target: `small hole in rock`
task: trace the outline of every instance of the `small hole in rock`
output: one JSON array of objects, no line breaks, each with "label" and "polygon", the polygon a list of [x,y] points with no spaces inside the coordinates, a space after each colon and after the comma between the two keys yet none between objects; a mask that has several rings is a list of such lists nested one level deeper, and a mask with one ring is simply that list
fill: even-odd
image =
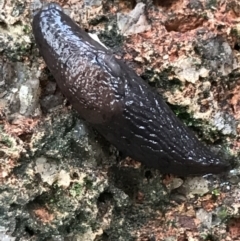
[{"label": "small hole in rock", "polygon": [[174,1],[177,1],[175,0],[153,0],[153,4],[157,6],[168,7],[170,7]]},{"label": "small hole in rock", "polygon": [[0,152],[0,158],[3,158],[5,156],[5,152],[1,151]]},{"label": "small hole in rock", "polygon": [[19,206],[18,204],[14,203],[10,204],[11,209],[12,208],[15,208]]},{"label": "small hole in rock", "polygon": [[79,177],[78,173],[76,172],[75,171],[72,175],[73,179],[78,179]]},{"label": "small hole in rock", "polygon": [[239,43],[235,43],[234,48],[234,50],[240,51],[240,44]]},{"label": "small hole in rock", "polygon": [[30,228],[26,226],[25,229],[26,232],[31,236],[33,236],[34,235],[34,231]]},{"label": "small hole in rock", "polygon": [[153,178],[152,172],[148,170],[148,171],[145,172],[145,176],[148,180],[149,179]]},{"label": "small hole in rock", "polygon": [[103,232],[102,235],[95,237],[97,238],[93,241],[109,241],[109,235],[107,233]]},{"label": "small hole in rock", "polygon": [[6,30],[7,28],[7,24],[4,22],[0,22],[0,28],[1,28]]},{"label": "small hole in rock", "polygon": [[23,142],[30,143],[32,135],[33,134],[22,134],[18,136]]},{"label": "small hole in rock", "polygon": [[98,202],[105,202],[111,200],[113,198],[113,194],[109,192],[105,191],[106,192],[101,193],[98,198]]}]

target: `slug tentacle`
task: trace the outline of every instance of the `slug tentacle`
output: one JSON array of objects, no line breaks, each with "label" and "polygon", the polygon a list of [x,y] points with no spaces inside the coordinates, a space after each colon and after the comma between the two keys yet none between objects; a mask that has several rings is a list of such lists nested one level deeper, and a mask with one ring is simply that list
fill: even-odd
[{"label": "slug tentacle", "polygon": [[63,12],[59,5],[51,3],[45,7],[36,14],[33,21],[33,31],[38,48],[46,63],[56,80],[60,89],[80,115],[97,129],[103,136],[120,150],[149,167],[159,168],[163,173],[172,173],[180,175],[193,175],[211,173],[219,173],[225,171],[229,165],[223,161],[200,142],[186,126],[181,123],[163,100],[160,95],[149,86],[131,69],[122,61],[117,59],[104,47],[94,40]]}]

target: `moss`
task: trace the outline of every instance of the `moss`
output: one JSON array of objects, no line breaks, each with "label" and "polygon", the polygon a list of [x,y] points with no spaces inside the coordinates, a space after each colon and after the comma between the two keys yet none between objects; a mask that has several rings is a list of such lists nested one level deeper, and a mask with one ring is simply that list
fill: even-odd
[{"label": "moss", "polygon": [[209,18],[207,14],[207,12],[202,12],[201,14],[200,12],[200,17],[201,17],[206,20],[210,19]]},{"label": "moss", "polygon": [[215,140],[219,140],[219,137],[220,139],[222,135],[221,132],[213,128],[213,126],[212,126],[207,123],[200,120],[195,119],[191,113],[188,113],[187,108],[181,106],[168,104],[178,118],[181,119],[182,122],[196,133],[198,134],[199,138],[200,138],[207,142],[211,143]]},{"label": "moss", "polygon": [[[213,128],[213,126],[209,125],[201,120],[196,120],[198,119],[194,118],[192,113],[189,113],[187,108],[179,105],[172,105],[168,103],[169,107],[172,109],[175,114],[185,125],[189,127],[198,134],[199,138],[203,139],[206,141],[210,141],[218,139],[221,137],[221,132]],[[182,83],[179,79],[175,78],[170,78],[168,77],[172,75],[172,70],[170,66],[169,68],[159,73],[151,69],[146,70],[142,75],[141,77],[149,83],[150,85],[163,91],[169,91],[173,92],[181,87]],[[205,97],[209,96],[209,91],[206,91],[203,93]]]},{"label": "moss", "polygon": [[228,210],[226,207],[221,207],[218,212],[217,214],[219,219],[220,218],[222,222],[228,219],[229,215]]},{"label": "moss", "polygon": [[169,227],[177,228],[178,227],[177,224],[176,220],[166,220],[166,225]]},{"label": "moss", "polygon": [[4,126],[0,126],[0,144],[8,147],[9,148],[13,147],[13,143],[10,136],[8,136],[5,132],[4,134],[3,127]]},{"label": "moss", "polygon": [[205,236],[204,239],[206,241],[218,241],[219,240],[217,236],[216,238],[213,234],[206,234],[208,235],[203,235]]},{"label": "moss", "polygon": [[51,120],[42,123],[42,128],[39,129],[41,130],[42,129],[43,133],[40,139],[34,139],[33,144],[33,146],[43,146],[41,147],[43,148],[35,150],[37,151],[37,156],[48,155],[48,157],[57,158],[57,159],[61,159],[65,157],[68,158],[72,156],[72,145],[71,147],[72,141],[72,133],[71,131],[76,122],[75,123],[76,120],[71,113],[67,114],[57,114],[57,112],[55,117],[53,116]]},{"label": "moss", "polygon": [[221,192],[217,189],[215,189],[212,191],[212,195],[216,197],[220,195]]},{"label": "moss", "polygon": [[23,28],[23,32],[26,34],[30,34],[31,33],[31,29],[29,25],[24,25]]},{"label": "moss", "polygon": [[74,183],[69,191],[70,195],[74,197],[76,196],[80,196],[80,195],[82,192],[82,185],[79,183]]},{"label": "moss", "polygon": [[239,30],[236,26],[232,28],[231,27],[230,34],[231,35],[235,37],[239,40],[240,40],[240,28]]},{"label": "moss", "polygon": [[30,54],[31,48],[31,44],[23,41],[22,42],[20,38],[18,43],[17,41],[16,44],[13,46],[12,47],[10,43],[8,46],[4,46],[3,55],[4,55],[11,61],[15,62],[22,61],[25,56],[29,56]]},{"label": "moss", "polygon": [[208,9],[212,9],[217,7],[218,1],[216,0],[208,0],[206,3],[206,8]]},{"label": "moss", "polygon": [[176,78],[174,78],[170,79],[169,76],[171,76],[172,69],[170,66],[169,68],[165,70],[160,73],[155,71],[151,69],[146,70],[141,76],[143,79],[147,81],[150,85],[151,86],[158,88],[160,88],[166,90],[174,91],[174,90],[179,88],[182,84],[180,80]]},{"label": "moss", "polygon": [[93,186],[93,179],[92,181],[89,177],[85,177],[84,180],[86,188],[86,189],[91,190]]},{"label": "moss", "polygon": [[182,122],[189,127],[190,127],[196,130],[201,126],[201,122],[193,118],[193,115],[187,112],[187,108],[182,106],[174,105],[169,104],[170,107],[178,118],[182,120]]},{"label": "moss", "polygon": [[11,146],[12,148],[13,144],[10,138],[6,135],[1,135],[1,143],[6,146],[10,148]]}]

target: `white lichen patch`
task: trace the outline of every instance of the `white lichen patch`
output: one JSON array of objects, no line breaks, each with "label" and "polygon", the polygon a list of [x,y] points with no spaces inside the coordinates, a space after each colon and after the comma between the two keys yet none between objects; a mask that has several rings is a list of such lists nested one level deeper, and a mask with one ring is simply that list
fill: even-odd
[{"label": "white lichen patch", "polygon": [[56,181],[58,186],[62,186],[63,188],[67,188],[70,184],[71,179],[69,173],[68,173],[64,170],[60,170],[58,165],[56,163],[50,162],[44,157],[41,157],[36,160],[35,171],[37,173],[39,173],[42,179],[42,181],[47,183],[50,185],[52,185]]},{"label": "white lichen patch", "polygon": [[13,241],[17,239],[6,234],[8,230],[4,227],[0,226],[0,240],[3,241]]},{"label": "white lichen patch", "polygon": [[57,182],[58,186],[63,186],[61,187],[65,188],[69,187],[71,180],[69,173],[64,170],[61,170],[58,175],[58,179]]},{"label": "white lichen patch", "polygon": [[86,5],[87,6],[101,6],[102,4],[102,0],[84,0],[84,2]]},{"label": "white lichen patch", "polygon": [[123,35],[130,35],[139,33],[150,30],[152,28],[151,27],[148,23],[144,12],[145,10],[145,4],[141,3],[138,3],[132,11],[127,14],[121,13],[117,13],[117,21],[118,27]]},{"label": "white lichen patch", "polygon": [[[222,73],[222,76],[226,76],[230,74],[232,71],[232,70],[237,68],[238,66],[238,65],[235,58],[233,58],[233,54],[232,49],[228,43],[227,42],[223,42],[225,43],[222,43],[223,52],[220,54],[220,58],[222,63],[219,67],[218,65],[218,71]],[[217,61],[213,61],[212,64],[215,68],[218,63],[215,62]]]},{"label": "white lichen patch", "polygon": [[233,117],[232,117],[228,114],[220,112],[217,112],[214,117],[212,121],[214,126],[220,131],[221,131],[222,134],[227,135],[232,134],[236,135],[237,132],[236,127],[236,122]]},{"label": "white lichen patch", "polygon": [[20,110],[19,112],[23,115],[29,115],[33,114],[37,106],[39,93],[38,94],[39,86],[39,79],[37,78],[34,78],[27,80],[25,83],[20,86],[19,92],[20,106]]},{"label": "white lichen patch", "polygon": [[204,227],[211,228],[212,224],[212,213],[210,212],[208,212],[203,209],[199,209],[198,211],[197,209],[196,216],[199,221],[200,219],[200,221]]},{"label": "white lichen patch", "polygon": [[58,169],[58,165],[57,165],[53,163],[49,163],[46,158],[42,157],[41,157],[36,160],[35,172],[40,174],[42,181],[47,183],[50,185],[52,185],[57,179],[59,170]]},{"label": "white lichen patch", "polygon": [[199,79],[201,77],[207,77],[209,72],[210,71],[203,67],[199,67],[199,69],[197,66],[201,65],[201,60],[198,58],[192,58],[184,57],[185,56],[181,57],[175,62],[173,66],[175,67],[174,69],[175,75],[176,73],[177,78],[183,82],[188,81],[186,82],[192,83],[196,83]]}]

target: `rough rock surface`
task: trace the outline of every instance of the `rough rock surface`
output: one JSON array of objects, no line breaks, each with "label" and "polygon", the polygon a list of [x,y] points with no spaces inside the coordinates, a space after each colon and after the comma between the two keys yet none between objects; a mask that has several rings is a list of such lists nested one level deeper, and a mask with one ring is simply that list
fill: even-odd
[{"label": "rough rock surface", "polygon": [[[8,1],[0,0],[0,240],[8,241],[49,240],[55,241],[70,240],[88,241],[136,240],[140,241],[165,240],[197,240],[240,240],[239,189],[240,170],[238,165],[226,175],[185,178],[170,176],[162,176],[159,171],[147,169],[135,161],[124,157],[86,123],[78,117],[59,90],[55,82],[38,53],[31,31],[31,23],[34,12],[43,5],[40,0],[25,0]],[[239,164],[240,100],[240,4],[238,0],[144,0],[140,1],[108,0],[59,0],[57,1],[74,20],[83,28],[98,35],[101,41],[129,64],[140,75],[163,95],[180,119],[193,129],[202,141],[221,149]]]}]

